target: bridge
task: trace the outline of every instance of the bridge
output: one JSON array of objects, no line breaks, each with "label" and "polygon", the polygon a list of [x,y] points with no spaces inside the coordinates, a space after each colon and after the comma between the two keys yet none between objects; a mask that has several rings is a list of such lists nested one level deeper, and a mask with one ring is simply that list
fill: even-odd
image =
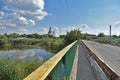
[{"label": "bridge", "polygon": [[69,45],[60,51],[55,55],[49,59],[42,65],[25,78],[23,79],[26,80],[120,80],[120,47],[113,46],[106,44],[102,44],[95,42],[82,40],[80,43],[77,41],[74,42]]}]

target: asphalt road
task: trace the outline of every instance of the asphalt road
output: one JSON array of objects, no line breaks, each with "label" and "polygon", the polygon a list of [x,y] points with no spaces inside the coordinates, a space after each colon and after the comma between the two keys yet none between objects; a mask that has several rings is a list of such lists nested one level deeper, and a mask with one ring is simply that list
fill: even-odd
[{"label": "asphalt road", "polygon": [[110,45],[106,44],[101,44],[96,42],[88,41],[83,41],[86,45],[86,46],[90,48],[90,51],[91,49],[93,53],[98,57],[106,64],[119,76],[120,76],[120,47]]},{"label": "asphalt road", "polygon": [[81,45],[79,45],[79,49],[78,60],[77,75],[77,76],[76,80],[96,80],[95,77],[95,76],[90,66],[90,64],[85,54],[86,54],[86,50],[85,52],[86,48],[85,50]]}]

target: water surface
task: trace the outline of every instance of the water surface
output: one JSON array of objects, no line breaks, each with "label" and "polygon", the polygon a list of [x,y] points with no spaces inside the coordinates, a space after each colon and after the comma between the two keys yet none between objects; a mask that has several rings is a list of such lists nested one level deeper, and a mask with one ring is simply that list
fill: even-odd
[{"label": "water surface", "polygon": [[15,50],[3,51],[5,50],[2,51],[1,49],[0,54],[0,58],[5,58],[16,59],[29,60],[33,60],[37,58],[38,59],[41,61],[42,61],[49,58],[53,56],[54,54],[50,52],[45,51],[47,50],[41,49],[27,49],[25,50]]}]

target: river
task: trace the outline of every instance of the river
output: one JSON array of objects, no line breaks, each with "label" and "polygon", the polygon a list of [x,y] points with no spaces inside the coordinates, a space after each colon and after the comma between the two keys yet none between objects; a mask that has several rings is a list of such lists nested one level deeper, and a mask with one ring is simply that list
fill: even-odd
[{"label": "river", "polygon": [[[2,51],[0,48],[0,58],[4,58],[15,59],[28,60],[32,60],[39,59],[40,62],[43,62],[48,59],[54,55],[54,53],[48,52],[46,50],[37,48],[33,48],[31,49],[27,49],[23,50],[22,48],[22,50],[20,49],[6,50],[3,49]],[[65,71],[64,64],[62,64],[62,73],[63,79],[65,75]]]},{"label": "river", "polygon": [[36,49],[32,49],[20,50],[21,49],[13,50],[4,51],[6,50],[0,50],[0,58],[5,58],[16,59],[29,60],[35,60],[36,58],[40,60],[41,61],[43,61],[53,56],[54,54],[50,52],[47,52],[47,51],[43,49],[35,48]]}]

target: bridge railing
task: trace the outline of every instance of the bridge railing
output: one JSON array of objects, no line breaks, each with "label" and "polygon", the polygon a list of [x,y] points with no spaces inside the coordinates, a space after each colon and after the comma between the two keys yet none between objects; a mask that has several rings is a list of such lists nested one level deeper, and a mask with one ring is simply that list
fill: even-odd
[{"label": "bridge railing", "polygon": [[[77,41],[76,41],[72,43],[57,53],[55,54],[57,55],[55,55],[49,59],[42,65],[37,69],[34,71],[29,75],[25,78],[22,80],[63,80],[63,78],[67,80],[68,79],[70,78],[71,73],[73,65],[75,53],[76,53],[77,45]],[[63,69],[63,65],[64,63],[65,70]]]}]

